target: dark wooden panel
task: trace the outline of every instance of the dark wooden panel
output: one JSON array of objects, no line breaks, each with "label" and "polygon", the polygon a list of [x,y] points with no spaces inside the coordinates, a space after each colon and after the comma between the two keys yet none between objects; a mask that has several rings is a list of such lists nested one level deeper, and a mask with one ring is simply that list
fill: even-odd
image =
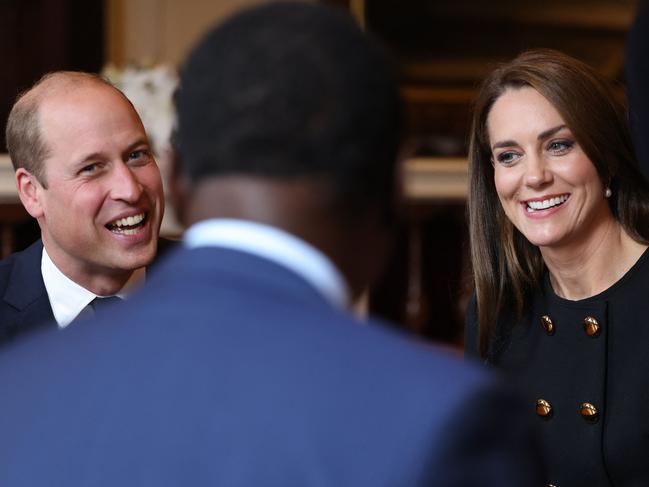
[{"label": "dark wooden panel", "polygon": [[40,237],[40,230],[36,220],[29,215],[19,201],[15,202],[0,202],[0,259],[4,258],[15,251],[24,249]]},{"label": "dark wooden panel", "polygon": [[365,26],[393,51],[400,67],[401,82],[408,110],[408,131],[413,137],[427,139],[433,136],[442,136],[453,143],[440,145],[426,143],[428,154],[445,156],[465,154],[470,108],[480,82],[497,63],[511,59],[525,49],[541,47],[558,49],[585,61],[613,80],[623,80],[624,49],[627,32],[635,14],[637,0],[501,0],[497,2],[486,2],[482,0],[412,0],[405,2],[394,2],[390,0],[365,0]]},{"label": "dark wooden panel", "polygon": [[0,0],[0,58],[4,64],[0,78],[0,118],[3,122],[0,137],[0,152],[6,151],[4,137],[4,127],[9,110],[18,93],[28,87],[41,76],[49,71],[65,69],[99,72],[104,62],[103,47],[103,0]]},{"label": "dark wooden panel", "polygon": [[395,244],[392,256],[383,277],[370,293],[369,308],[372,313],[386,318],[420,336],[440,342],[458,345],[462,339],[464,310],[468,298],[467,267],[468,260],[467,233],[465,219],[465,208],[463,203],[412,202],[408,205],[406,222],[395,232]]}]

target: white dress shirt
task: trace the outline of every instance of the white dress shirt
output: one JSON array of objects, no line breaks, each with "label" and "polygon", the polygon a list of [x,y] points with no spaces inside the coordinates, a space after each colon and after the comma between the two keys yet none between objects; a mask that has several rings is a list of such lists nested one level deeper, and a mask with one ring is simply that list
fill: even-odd
[{"label": "white dress shirt", "polygon": [[189,248],[212,246],[223,247],[242,251],[265,258],[293,271],[309,283],[335,307],[346,308],[349,304],[349,292],[344,277],[327,256],[313,246],[293,235],[274,227],[249,221],[233,219],[209,219],[192,225],[184,235],[184,245]]},{"label": "white dress shirt", "polygon": [[[54,317],[60,328],[64,328],[71,322],[98,296],[70,279],[57,268],[44,247],[41,262],[41,272]],[[136,285],[142,282],[145,276],[145,268],[140,268],[135,271],[122,289],[116,295],[123,299],[132,289]]]}]

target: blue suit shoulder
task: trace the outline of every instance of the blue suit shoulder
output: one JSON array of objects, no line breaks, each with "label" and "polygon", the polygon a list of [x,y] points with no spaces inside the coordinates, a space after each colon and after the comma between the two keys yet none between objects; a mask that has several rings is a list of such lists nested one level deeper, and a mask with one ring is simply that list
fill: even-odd
[{"label": "blue suit shoulder", "polygon": [[[431,485],[498,485],[533,485],[544,478],[542,456],[527,410],[517,392],[496,373],[472,360],[463,361],[459,351],[416,341],[379,321],[371,321],[359,329],[367,331],[355,346],[363,349],[363,358],[369,361],[376,375],[383,378],[381,386],[386,395],[381,398],[383,406],[397,414],[412,418],[413,430],[408,433],[412,439],[424,430],[430,437],[427,465]],[[439,472],[445,472],[446,480],[440,481]],[[408,421],[398,427],[408,431]]]},{"label": "blue suit shoulder", "polygon": [[[264,262],[234,252],[206,251],[175,253],[135,298],[122,304],[118,319],[102,319],[58,333],[36,336],[0,354],[0,382],[10,393],[3,403],[4,419],[0,416],[0,457],[24,458],[24,463],[7,465],[7,485],[40,485],[16,479],[35,478],[48,471],[48,482],[73,462],[75,475],[90,475],[77,485],[124,485],[146,473],[150,485],[282,485],[393,486],[533,485],[538,479],[530,432],[519,403],[493,374],[462,361],[459,353],[420,343],[377,320],[362,322],[342,310],[334,309],[297,276]],[[49,407],[35,411],[24,406],[46,403]],[[24,430],[37,416],[38,426]]]}]

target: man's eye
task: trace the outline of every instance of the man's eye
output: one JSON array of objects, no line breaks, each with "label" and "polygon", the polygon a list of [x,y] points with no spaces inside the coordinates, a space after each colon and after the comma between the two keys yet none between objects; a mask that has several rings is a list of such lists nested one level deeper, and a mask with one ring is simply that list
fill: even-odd
[{"label": "man's eye", "polygon": [[128,156],[130,160],[139,159],[144,158],[148,156],[148,151],[141,149],[142,150],[137,150],[130,152]]},{"label": "man's eye", "polygon": [[99,169],[99,165],[94,163],[93,164],[89,164],[83,167],[80,171],[81,174],[91,174],[95,172]]}]

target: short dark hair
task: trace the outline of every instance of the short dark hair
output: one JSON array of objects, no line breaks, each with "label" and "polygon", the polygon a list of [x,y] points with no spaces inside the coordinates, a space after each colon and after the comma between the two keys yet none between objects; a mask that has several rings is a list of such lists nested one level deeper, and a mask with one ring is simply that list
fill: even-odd
[{"label": "short dark hair", "polygon": [[516,310],[520,314],[527,304],[530,294],[540,283],[544,266],[539,249],[528,241],[513,225],[505,215],[497,195],[494,183],[494,172],[487,123],[489,114],[496,100],[509,89],[531,87],[548,100],[561,116],[596,169],[604,185],[612,190],[612,196],[608,200],[613,216],[634,240],[649,244],[649,184],[642,175],[632,146],[625,107],[617,98],[608,81],[588,65],[563,53],[547,49],[536,49],[522,53],[513,60],[498,67],[484,80],[474,108],[469,155],[469,187],[468,204],[472,259],[480,328],[479,347],[482,356],[486,356],[492,331],[499,313],[507,309]]},{"label": "short dark hair", "polygon": [[361,32],[350,16],[329,7],[301,2],[279,2],[250,9],[236,15],[211,31],[194,50],[181,71],[180,89],[176,95],[178,122],[175,144],[185,173],[193,184],[208,176],[243,175],[272,178],[317,178],[330,184],[336,198],[366,203],[390,197],[394,179],[395,162],[400,140],[400,98],[391,67],[384,52]]}]

